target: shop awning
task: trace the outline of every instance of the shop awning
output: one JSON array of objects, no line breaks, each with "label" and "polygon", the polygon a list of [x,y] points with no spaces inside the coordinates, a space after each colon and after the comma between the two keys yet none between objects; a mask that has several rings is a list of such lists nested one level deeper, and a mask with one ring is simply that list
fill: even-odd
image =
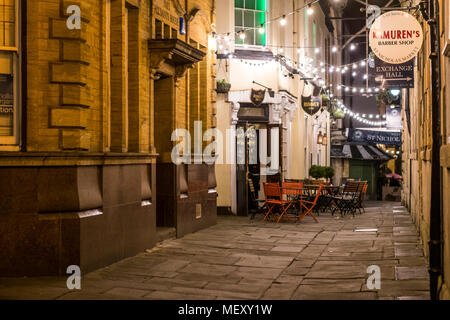
[{"label": "shop awning", "polygon": [[383,151],[377,147],[372,145],[358,144],[345,144],[343,145],[335,145],[331,146],[331,158],[338,158],[360,160],[383,161],[388,161],[395,158]]}]

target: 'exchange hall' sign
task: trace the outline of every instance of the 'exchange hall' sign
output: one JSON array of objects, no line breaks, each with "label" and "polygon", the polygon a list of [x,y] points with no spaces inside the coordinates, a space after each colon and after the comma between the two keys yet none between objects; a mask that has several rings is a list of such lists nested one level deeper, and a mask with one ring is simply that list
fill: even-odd
[{"label": "'exchange hall' sign", "polygon": [[375,56],[374,59],[374,64],[370,67],[374,66],[370,70],[373,77],[370,77],[370,86],[388,88],[414,88],[414,70],[415,58],[405,63],[401,64],[393,64],[387,63]]}]

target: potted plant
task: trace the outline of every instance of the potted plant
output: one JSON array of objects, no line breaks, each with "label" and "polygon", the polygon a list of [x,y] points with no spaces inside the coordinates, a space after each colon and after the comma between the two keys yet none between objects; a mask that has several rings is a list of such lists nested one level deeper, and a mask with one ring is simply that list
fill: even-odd
[{"label": "potted plant", "polygon": [[326,94],[322,94],[322,106],[324,107],[328,107],[329,105],[330,100],[328,96]]},{"label": "potted plant", "polygon": [[321,167],[320,166],[312,165],[310,169],[309,170],[309,174],[312,178],[319,179],[323,177],[323,172]]},{"label": "potted plant", "polygon": [[335,173],[333,168],[328,166],[327,167],[323,167],[324,175],[325,178],[329,180],[327,181],[332,181],[330,180],[334,177],[334,173]]},{"label": "potted plant", "polygon": [[216,89],[217,93],[227,93],[229,92],[231,88],[231,84],[229,83],[224,79],[217,81],[217,87]]},{"label": "potted plant", "polygon": [[381,90],[376,96],[376,100],[381,107],[385,107],[392,104],[398,100],[400,98],[398,97],[393,95],[390,91],[391,90]]},{"label": "potted plant", "polygon": [[342,109],[338,109],[332,114],[335,120],[336,119],[343,119],[345,118],[345,114],[343,110]]},{"label": "potted plant", "polygon": [[335,113],[338,109],[338,105],[336,101],[334,100],[332,100],[329,104],[328,112],[331,114]]}]

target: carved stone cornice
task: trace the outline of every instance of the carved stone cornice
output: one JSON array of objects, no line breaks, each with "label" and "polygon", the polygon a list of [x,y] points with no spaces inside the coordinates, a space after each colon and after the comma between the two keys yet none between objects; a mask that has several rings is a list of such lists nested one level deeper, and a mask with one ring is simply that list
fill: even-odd
[{"label": "carved stone cornice", "polygon": [[173,65],[186,64],[193,64],[202,61],[206,54],[200,50],[192,46],[181,40],[177,39],[154,39],[149,41],[149,48],[151,56],[156,55],[162,56],[166,56],[166,62]]},{"label": "carved stone cornice", "polygon": [[154,73],[161,68],[164,63],[166,63],[174,67],[175,71],[174,75],[176,84],[185,75],[187,70],[195,65],[195,63],[202,61],[206,54],[200,50],[178,39],[161,39],[157,40],[149,40],[150,60],[150,72]]},{"label": "carved stone cornice", "polygon": [[269,123],[272,124],[277,124],[277,125],[282,123],[282,113],[284,108],[282,104],[281,103],[279,104],[271,104],[270,106],[269,119]]},{"label": "carved stone cornice", "polygon": [[231,104],[232,108],[231,117],[231,123],[232,125],[236,125],[237,124],[239,119],[238,114],[238,113],[240,109],[240,103],[236,102],[232,102]]},{"label": "carved stone cornice", "polygon": [[192,64],[188,64],[178,65],[175,67],[175,76],[178,80],[179,79],[183,77],[184,77],[188,69],[193,68],[194,64],[193,62]]},{"label": "carved stone cornice", "polygon": [[181,4],[179,0],[172,0],[172,2],[176,11],[179,16],[184,16],[186,15],[186,11]]},{"label": "carved stone cornice", "polygon": [[173,55],[171,52],[159,51],[161,52],[152,52],[150,55],[150,69],[155,71],[153,73],[160,69],[163,64],[166,61],[172,59]]}]

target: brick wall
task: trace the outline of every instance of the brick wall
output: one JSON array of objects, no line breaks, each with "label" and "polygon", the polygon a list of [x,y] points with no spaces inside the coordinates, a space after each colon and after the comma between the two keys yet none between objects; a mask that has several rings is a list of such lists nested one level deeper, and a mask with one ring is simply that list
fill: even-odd
[{"label": "brick wall", "polygon": [[[112,1],[92,0],[77,1],[59,0],[28,1],[27,33],[28,59],[27,71],[28,79],[27,147],[29,151],[47,152],[52,151],[125,152],[151,152],[154,148],[154,122],[158,123],[159,118],[153,121],[153,81],[150,67],[148,43],[153,25],[151,1],[137,1],[116,0]],[[215,81],[213,72],[214,54],[208,50],[208,38],[214,18],[214,0],[179,1],[188,14],[195,8],[200,9],[189,24],[187,36],[175,32],[178,38],[203,49],[207,54],[205,60],[176,81],[176,109],[170,122],[162,122],[180,128],[190,128],[190,123],[194,118],[205,121],[204,130],[215,125],[213,106]],[[82,30],[69,30],[66,26],[66,9],[71,3],[81,6]],[[168,4],[173,15],[176,1],[155,1],[156,5],[163,7]],[[194,84],[190,78],[197,77],[202,83]],[[198,89],[198,94],[191,94]]]}]

